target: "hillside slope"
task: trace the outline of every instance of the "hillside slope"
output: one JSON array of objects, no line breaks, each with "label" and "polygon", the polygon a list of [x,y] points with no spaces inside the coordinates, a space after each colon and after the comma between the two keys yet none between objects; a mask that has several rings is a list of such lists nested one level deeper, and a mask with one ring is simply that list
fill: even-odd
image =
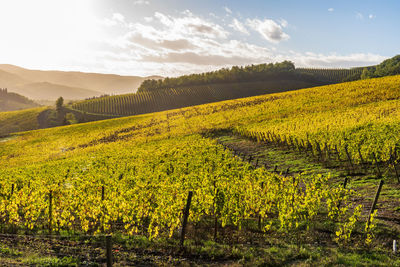
[{"label": "hillside slope", "polygon": [[76,100],[98,96],[102,95],[100,92],[82,88],[71,87],[47,82],[38,82],[36,83],[29,83],[22,85],[17,86],[9,87],[11,90],[24,95],[32,99],[37,99],[39,100],[44,99],[54,101],[61,96],[65,99],[72,100]]},{"label": "hillside slope", "polygon": [[48,107],[40,107],[36,108],[14,111],[0,112],[0,136],[4,136],[10,134],[8,133],[27,131],[39,129],[38,117],[41,112],[45,111]]},{"label": "hillside slope", "polygon": [[[32,83],[42,83],[44,82],[76,88],[81,88],[98,92],[102,94],[118,94],[135,92],[143,80],[150,78],[161,78],[157,76],[146,77],[132,76],[123,76],[111,74],[87,73],[71,71],[70,72],[64,71],[53,71],[31,70],[12,65],[4,64],[0,64],[0,70],[2,70],[19,76]],[[46,99],[42,94],[40,99]],[[89,96],[95,96],[94,94]],[[86,96],[82,97],[86,99]]]},{"label": "hillside slope", "polygon": [[305,81],[301,80],[263,81],[237,83],[215,84],[200,86],[195,86],[173,89],[165,89],[161,90],[140,92],[131,94],[105,97],[73,103],[72,108],[78,110],[98,114],[103,114],[123,116],[148,113],[191,106],[196,105],[246,97],[294,90],[318,85],[318,83],[311,81]]},{"label": "hillside slope", "polygon": [[15,93],[11,93],[9,92],[5,89],[0,89],[0,112],[3,111],[10,111],[37,107],[40,105],[33,101],[21,95]]},{"label": "hillside slope", "polygon": [[[296,263],[309,263],[310,256],[319,265],[343,265],[343,259],[337,255],[350,254],[359,262],[391,266],[397,258],[391,251],[392,242],[400,233],[399,187],[396,176],[400,161],[400,76],[393,76],[232,100],[154,113],[22,133],[0,143],[0,193],[7,196],[15,184],[14,195],[7,199],[10,209],[0,210],[6,224],[17,225],[22,228],[31,226],[31,232],[40,231],[48,225],[48,195],[54,196],[54,232],[71,230],[89,235],[103,231],[129,236],[144,236],[143,240],[168,239],[169,248],[178,243],[183,207],[191,202],[186,245],[213,240],[212,247],[222,245],[226,251],[239,250],[237,245],[245,244],[254,254],[255,248],[261,248],[257,255],[263,255],[264,263],[281,266],[296,259]],[[348,185],[345,189],[342,183],[344,177],[309,173],[292,172],[290,176],[277,174],[273,167],[243,156],[213,139],[220,132],[234,133],[253,142],[263,142],[283,151],[282,156],[290,150],[319,162],[333,162],[330,168],[347,168]],[[385,181],[373,220],[368,220],[368,214],[378,181],[377,176]],[[240,264],[257,265],[251,258],[239,255]],[[391,220],[384,221],[380,215],[383,208],[391,214]],[[366,191],[355,192],[361,182],[369,185]],[[367,176],[363,182],[356,175],[365,168]],[[203,250],[196,247],[190,256],[202,254]],[[25,217],[19,210],[27,210],[35,215]],[[276,261],[277,251],[283,255],[284,260]],[[289,254],[297,248],[301,248],[301,254]],[[363,248],[351,249],[360,244],[365,244]],[[316,255],[308,251],[320,251]]]}]

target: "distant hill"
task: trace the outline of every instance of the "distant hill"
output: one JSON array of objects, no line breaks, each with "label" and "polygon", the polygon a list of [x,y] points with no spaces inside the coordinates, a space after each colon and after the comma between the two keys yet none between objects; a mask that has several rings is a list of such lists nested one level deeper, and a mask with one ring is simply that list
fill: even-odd
[{"label": "distant hill", "polygon": [[6,89],[0,89],[0,112],[5,111],[11,111],[25,109],[32,108],[40,106],[40,105],[29,99],[23,96],[16,93],[6,91],[8,90]]},{"label": "distant hill", "polygon": [[75,100],[97,96],[101,95],[101,93],[96,91],[91,90],[82,88],[72,87],[46,82],[38,82],[26,84],[19,86],[13,88],[13,91],[24,95],[32,99],[40,99],[55,100],[61,96],[66,99]]},{"label": "distant hill", "polygon": [[[33,70],[27,69],[12,65],[6,64],[0,64],[0,87],[7,87],[10,91],[14,91],[30,97],[34,99],[43,99],[54,100],[54,94],[58,97],[62,96],[66,99],[82,99],[90,97],[97,96],[104,94],[114,94],[131,93],[135,92],[141,83],[146,79],[159,79],[163,77],[157,76],[144,77],[134,76],[123,76],[111,74],[86,73],[80,72],[51,71]],[[72,91],[69,96],[66,95],[68,90]],[[36,90],[35,94],[31,91]]]}]

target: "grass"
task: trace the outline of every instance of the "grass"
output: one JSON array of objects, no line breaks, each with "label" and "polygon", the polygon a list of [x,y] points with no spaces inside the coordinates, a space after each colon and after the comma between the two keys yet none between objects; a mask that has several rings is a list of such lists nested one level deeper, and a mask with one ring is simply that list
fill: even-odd
[{"label": "grass", "polygon": [[26,131],[38,129],[39,127],[37,116],[43,111],[47,109],[46,107],[38,107],[40,108],[35,108],[16,111],[4,112],[0,112],[0,136],[5,135],[16,132]]}]

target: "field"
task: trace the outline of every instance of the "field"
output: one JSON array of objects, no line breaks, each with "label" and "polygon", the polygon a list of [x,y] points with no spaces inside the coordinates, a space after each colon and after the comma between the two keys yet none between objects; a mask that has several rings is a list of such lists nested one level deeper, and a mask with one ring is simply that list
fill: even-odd
[{"label": "field", "polygon": [[[400,264],[398,257],[391,254],[391,243],[399,234],[399,197],[398,174],[399,169],[400,76],[386,77],[233,100],[135,116],[21,133],[0,144],[0,220],[3,233],[27,233],[37,236],[49,232],[55,235],[85,235],[113,234],[120,246],[128,244],[142,250],[144,245],[137,240],[144,238],[147,247],[164,255],[170,255],[180,263],[186,260],[195,264],[266,265],[351,264],[376,265]],[[184,252],[177,252],[183,212],[189,192],[193,193],[188,220],[187,238]],[[380,178],[385,182],[377,210],[372,212],[372,219],[368,220],[368,212]],[[176,264],[168,260],[163,257],[160,264]],[[343,188],[344,177],[348,177],[348,186]],[[1,257],[10,260],[3,252]],[[82,260],[83,255],[79,255],[76,260]],[[122,255],[120,264],[124,264]]]},{"label": "field", "polygon": [[46,107],[42,107],[38,108],[28,109],[18,111],[0,112],[0,126],[1,124],[0,132],[0,136],[8,134],[12,132],[17,132],[33,130],[38,129],[39,125],[37,117],[42,111],[46,110]]}]

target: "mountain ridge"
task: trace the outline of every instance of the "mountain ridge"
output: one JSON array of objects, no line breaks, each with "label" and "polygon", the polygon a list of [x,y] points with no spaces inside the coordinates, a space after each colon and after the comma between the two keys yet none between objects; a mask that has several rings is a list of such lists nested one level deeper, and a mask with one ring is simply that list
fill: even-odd
[{"label": "mountain ridge", "polygon": [[[74,71],[44,70],[35,70],[23,68],[15,65],[7,64],[0,64],[0,88],[7,87],[10,92],[15,92],[36,100],[42,99],[53,100],[61,95],[66,99],[78,100],[105,94],[116,94],[131,93],[135,92],[140,85],[145,79],[159,79],[163,77],[159,76],[150,76],[146,77],[134,76],[125,76],[114,74],[88,73],[84,72]],[[42,84],[44,88],[38,88],[38,84]],[[61,90],[62,89],[67,89],[68,86],[70,92]],[[33,93],[32,89],[42,92]],[[30,86],[35,87],[30,90]],[[53,86],[53,90],[49,89]],[[48,95],[52,95],[49,99]]]}]

